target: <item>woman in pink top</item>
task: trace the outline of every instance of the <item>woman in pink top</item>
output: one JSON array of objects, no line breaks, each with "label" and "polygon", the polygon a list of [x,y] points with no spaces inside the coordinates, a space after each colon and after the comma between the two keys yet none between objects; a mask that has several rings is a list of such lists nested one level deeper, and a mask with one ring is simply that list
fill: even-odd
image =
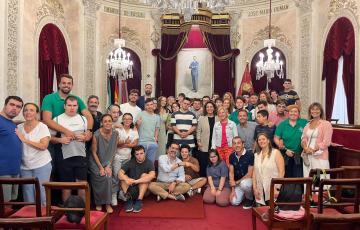
[{"label": "woman in pink top", "polygon": [[304,176],[308,175],[310,170],[318,168],[321,169],[329,169],[330,167],[329,163],[328,148],[331,142],[333,130],[331,123],[324,119],[324,111],[320,103],[315,102],[309,106],[308,112],[310,121],[304,128],[302,136],[302,145],[304,154],[306,154],[308,158],[308,162],[304,160],[303,168]]}]

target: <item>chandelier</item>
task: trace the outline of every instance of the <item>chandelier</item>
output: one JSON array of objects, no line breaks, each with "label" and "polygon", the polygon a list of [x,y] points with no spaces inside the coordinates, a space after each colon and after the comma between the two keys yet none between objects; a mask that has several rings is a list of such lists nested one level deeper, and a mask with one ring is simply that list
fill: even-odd
[{"label": "chandelier", "polygon": [[114,46],[117,47],[115,51],[110,52],[108,59],[106,61],[108,69],[108,74],[112,77],[117,77],[119,81],[120,80],[125,80],[129,78],[133,78],[133,71],[132,69],[133,63],[130,59],[130,53],[128,53],[121,47],[125,47],[125,40],[121,38],[121,4],[121,0],[119,0],[119,22],[118,20],[119,28],[119,38],[115,39],[114,40]]},{"label": "chandelier", "polygon": [[193,14],[197,14],[200,7],[204,7],[202,8],[207,8],[213,12],[213,13],[217,13],[222,12],[225,8],[225,6],[230,6],[235,4],[235,0],[143,0],[144,3],[152,6],[153,7],[160,8],[161,13],[178,13],[183,15],[185,21],[190,21]]},{"label": "chandelier", "polygon": [[270,0],[269,21],[269,39],[264,40],[264,47],[267,47],[266,53],[267,59],[268,60],[264,61],[265,56],[261,51],[259,55],[260,60],[256,63],[257,71],[256,76],[256,80],[260,80],[266,73],[267,79],[266,90],[269,91],[268,85],[275,76],[275,74],[280,78],[284,78],[283,64],[284,64],[282,60],[280,60],[280,53],[278,52],[275,53],[275,59],[274,59],[272,47],[276,47],[275,46],[276,39],[271,39],[271,27],[272,1]]}]

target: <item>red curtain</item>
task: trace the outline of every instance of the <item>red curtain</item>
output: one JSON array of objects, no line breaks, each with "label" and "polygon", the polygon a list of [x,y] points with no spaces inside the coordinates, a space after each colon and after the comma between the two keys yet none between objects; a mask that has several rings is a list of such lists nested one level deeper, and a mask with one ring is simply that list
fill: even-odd
[{"label": "red curtain", "polygon": [[355,39],[353,26],[349,19],[342,17],[335,22],[331,28],[326,41],[324,52],[323,72],[322,79],[326,81],[326,118],[331,119],[333,108],[337,81],[338,61],[342,55],[344,59],[343,68],[343,79],[346,97],[347,99],[347,105],[348,119],[350,124],[354,124],[354,109],[355,87]]},{"label": "red curtain", "polygon": [[161,37],[161,49],[154,49],[152,52],[153,56],[157,57],[156,82],[156,96],[171,96],[175,95],[176,73],[176,67],[177,55],[182,48],[188,36],[189,28],[182,28],[177,31],[172,31],[169,33],[163,31]]},{"label": "red curtain", "polygon": [[[261,79],[257,80],[256,81],[256,77],[257,69],[256,64],[259,60],[259,53],[261,52],[266,55],[266,53],[267,47],[266,47],[257,52],[253,57],[251,63],[251,69],[250,71],[254,92],[258,93],[264,90],[266,90],[267,78],[266,73]],[[275,47],[272,47],[274,56],[276,52],[279,52],[281,60],[283,60],[284,64],[283,66],[284,74],[284,79],[280,79],[275,73],[275,76],[269,84],[269,90],[275,90],[278,92],[283,91],[283,82],[287,75],[286,74],[286,61],[285,56],[281,50]]]},{"label": "red curtain", "polygon": [[230,36],[230,31],[227,33],[212,33],[212,31],[204,26],[200,26],[203,36],[205,43],[211,52],[213,56],[214,70],[214,93],[221,95],[228,91],[235,95],[236,91],[235,86],[235,60],[236,56],[240,54],[240,49],[231,49]]},{"label": "red curtain", "polygon": [[68,73],[68,69],[69,61],[66,43],[64,38],[60,30],[53,24],[46,24],[43,28],[40,34],[39,41],[39,75],[38,75],[40,82],[40,101],[41,103],[45,95],[52,93],[53,86],[54,68],[58,78],[60,74]]}]

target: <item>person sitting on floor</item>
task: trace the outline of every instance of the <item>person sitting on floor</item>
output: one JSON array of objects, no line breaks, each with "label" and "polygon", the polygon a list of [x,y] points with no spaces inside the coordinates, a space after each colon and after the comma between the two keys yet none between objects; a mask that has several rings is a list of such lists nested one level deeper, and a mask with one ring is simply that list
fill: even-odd
[{"label": "person sitting on floor", "polygon": [[188,194],[190,197],[195,193],[193,192],[201,193],[201,188],[205,185],[207,181],[205,177],[200,177],[199,174],[200,168],[198,160],[190,155],[190,146],[185,144],[180,147],[180,151],[182,160],[184,160],[179,164],[184,167],[185,173],[185,180],[191,187],[189,191],[188,190]]},{"label": "person sitting on floor", "polygon": [[204,193],[203,198],[204,203],[215,203],[220,206],[224,207],[229,205],[230,188],[229,179],[228,177],[229,173],[228,168],[224,160],[221,159],[217,150],[213,149],[209,151],[209,165],[207,169],[208,182],[208,186]]},{"label": "person sitting on floor", "polygon": [[182,161],[177,157],[177,153],[179,150],[179,145],[176,143],[171,143],[166,146],[167,155],[163,155],[159,157],[158,166],[159,164],[157,182],[152,182],[149,187],[149,189],[153,194],[157,195],[157,201],[169,198],[169,199],[185,201],[184,194],[188,192],[191,186],[185,182],[185,174],[184,167],[181,165]]},{"label": "person sitting on floor", "polygon": [[249,209],[252,207],[254,198],[252,188],[252,177],[254,161],[254,155],[252,150],[246,150],[245,148],[244,141],[238,136],[233,138],[232,145],[235,151],[230,155],[229,160],[230,164],[229,171],[229,178],[232,191],[230,195],[230,201],[232,205],[236,206],[240,204],[244,199],[243,206],[244,209]]},{"label": "person sitting on floor", "polygon": [[143,146],[139,145],[134,147],[133,147],[131,160],[125,163],[122,167],[118,174],[118,176],[121,181],[121,187],[127,199],[125,207],[125,212],[140,212],[142,209],[142,201],[151,181],[155,178],[155,169],[153,164],[150,160],[146,158],[145,150]]}]

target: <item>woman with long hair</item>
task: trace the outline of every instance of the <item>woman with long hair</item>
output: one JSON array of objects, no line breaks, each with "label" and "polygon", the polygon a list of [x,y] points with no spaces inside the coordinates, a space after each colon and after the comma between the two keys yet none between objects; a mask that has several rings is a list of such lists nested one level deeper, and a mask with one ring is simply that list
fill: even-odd
[{"label": "woman with long hair", "polygon": [[[257,136],[255,148],[254,163],[253,184],[253,188],[255,199],[257,204],[263,205],[267,205],[270,198],[270,186],[272,178],[283,178],[285,169],[284,160],[279,150],[272,147],[271,142],[269,138],[266,133],[261,133]],[[277,189],[275,192],[278,193]]]},{"label": "woman with long hair", "polygon": [[208,186],[205,191],[203,197],[203,201],[206,203],[215,203],[220,206],[228,206],[230,201],[229,200],[231,190],[230,189],[229,179],[228,177],[229,173],[228,168],[224,161],[220,159],[218,151],[213,149],[209,151],[209,163],[207,169]]},{"label": "woman with long hair", "polygon": [[315,102],[310,105],[308,110],[308,114],[310,122],[305,126],[302,135],[302,139],[301,144],[303,148],[303,159],[305,159],[303,163],[304,176],[308,176],[311,169],[319,168],[322,169],[330,169],[329,158],[329,153],[328,148],[331,142],[333,130],[331,123],[325,120],[323,106],[319,103]]},{"label": "woman with long hair", "polygon": [[203,111],[203,115],[199,117],[198,122],[196,133],[197,140],[197,144],[199,151],[197,155],[196,155],[200,165],[200,176],[206,176],[206,168],[208,163],[209,153],[208,153],[212,145],[212,141],[213,129],[215,124],[218,120],[215,103],[211,101],[207,101],[209,102],[205,103]]},{"label": "woman with long hair", "polygon": [[112,171],[113,161],[117,146],[118,142],[118,133],[112,128],[113,122],[112,116],[108,114],[104,114],[101,118],[101,128],[96,131],[93,136],[92,145],[92,153],[89,160],[90,183],[94,197],[95,204],[98,211],[102,210],[102,206],[105,205],[108,213],[114,212],[111,206],[112,198]]},{"label": "woman with long hair", "polygon": [[[52,168],[51,161],[51,156],[47,148],[51,137],[50,132],[47,126],[38,120],[39,116],[39,107],[33,103],[26,103],[23,108],[23,114],[25,122],[17,126],[16,133],[23,144],[23,151],[21,167],[21,177],[37,177],[41,185],[44,182],[49,181]],[[33,185],[23,185],[23,193],[24,201],[29,202],[34,202],[35,198],[34,187]],[[45,190],[43,186],[40,186],[41,205],[45,206],[46,202]]]},{"label": "woman with long hair", "polygon": [[157,107],[158,111],[158,115],[160,116],[160,127],[158,137],[158,149],[156,154],[156,158],[157,160],[159,156],[166,154],[166,145],[167,141],[166,130],[166,123],[169,113],[167,110],[166,105],[167,105],[167,101],[166,97],[162,96],[161,95],[158,99],[158,103]]}]

